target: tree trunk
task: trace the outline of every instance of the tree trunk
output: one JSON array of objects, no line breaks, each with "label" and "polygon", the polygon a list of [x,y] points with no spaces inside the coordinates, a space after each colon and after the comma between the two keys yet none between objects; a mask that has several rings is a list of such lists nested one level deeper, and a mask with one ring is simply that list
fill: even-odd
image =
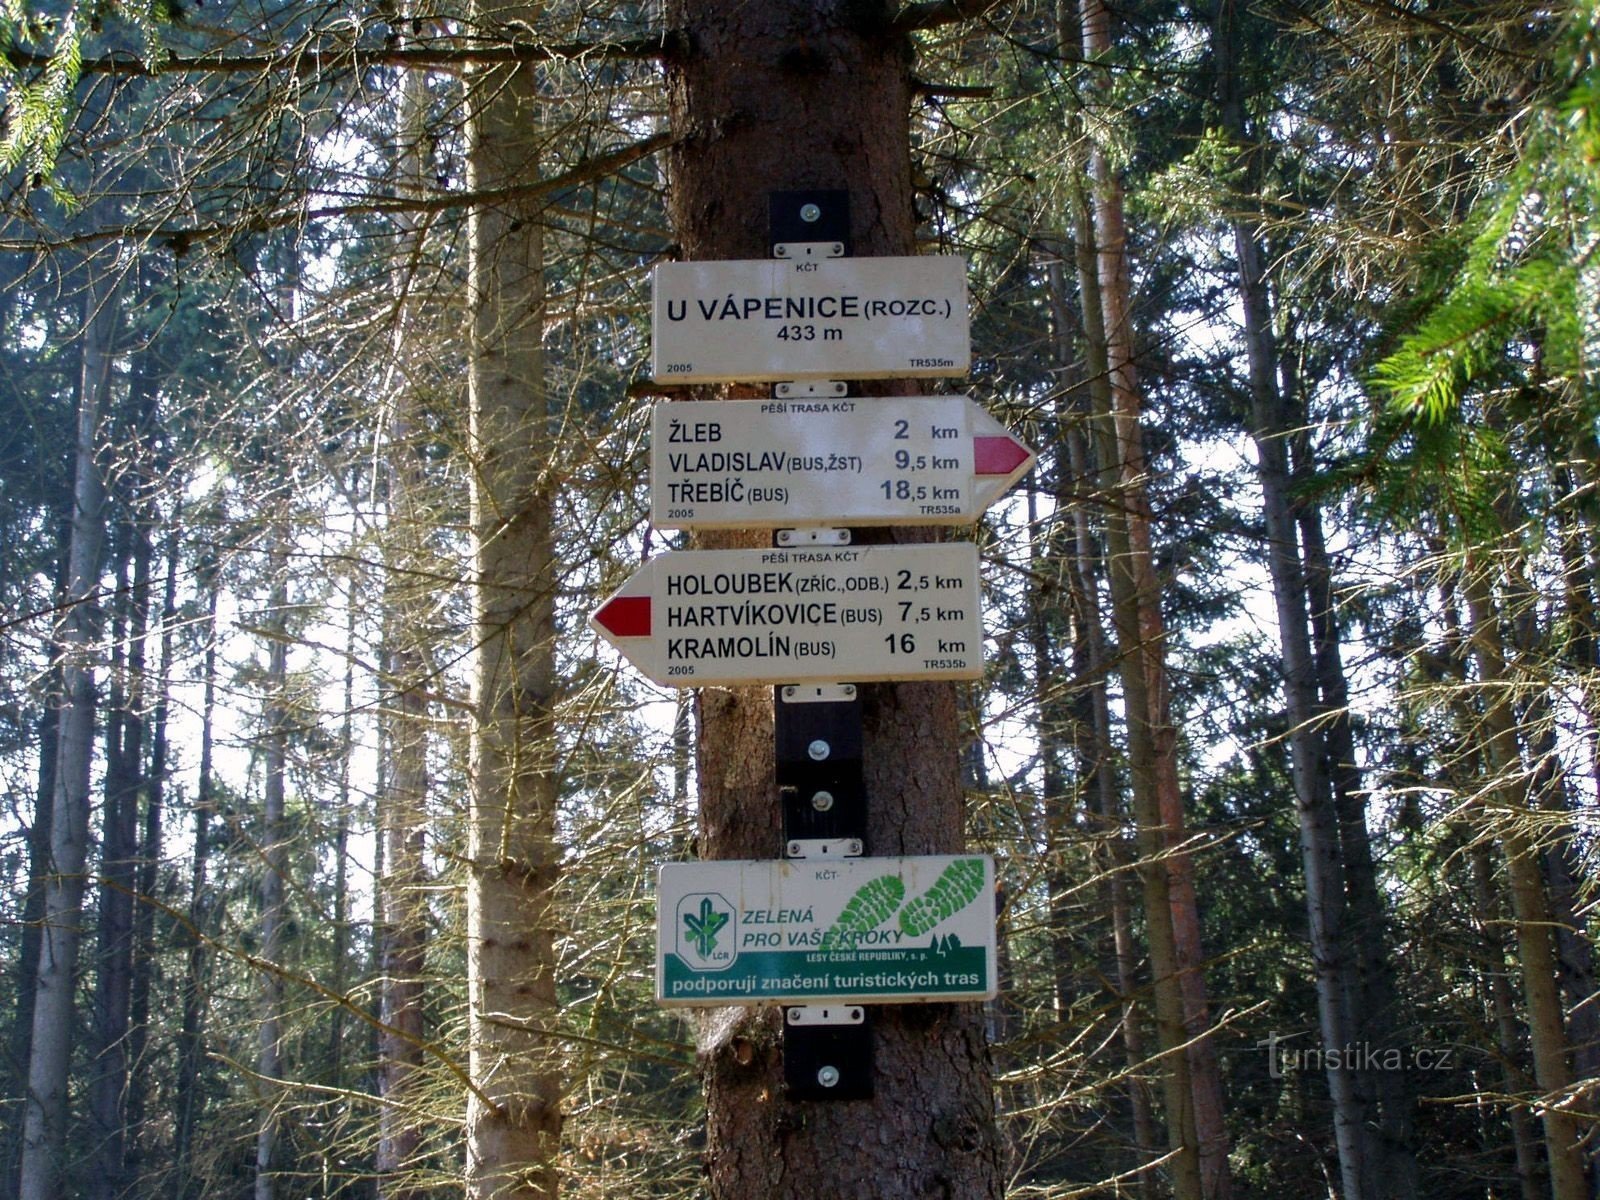
[{"label": "tree trunk", "polygon": [[52,805],[51,860],[55,872],[46,877],[39,963],[36,976],[28,1092],[24,1115],[19,1200],[56,1200],[60,1193],[67,1117],[67,1084],[73,1021],[73,995],[85,880],[91,765],[96,708],[93,655],[99,627],[99,572],[105,533],[104,486],[97,460],[100,417],[110,390],[117,328],[117,289],[107,264],[91,267],[84,297],[81,389],[74,452],[74,495],[66,606],[54,636],[61,655],[62,693]]},{"label": "tree trunk", "polygon": [[1521,789],[1522,768],[1502,638],[1490,585],[1480,565],[1469,561],[1464,583],[1470,616],[1471,638],[1483,693],[1484,730],[1501,843],[1505,854],[1537,1087],[1543,1095],[1542,1118],[1553,1200],[1585,1200],[1587,1194],[1577,1121],[1562,1101],[1572,1081],[1558,983],[1549,906],[1536,845],[1538,831]]},{"label": "tree trunk", "polygon": [[[27,832],[29,863],[28,890],[22,905],[22,927],[15,977],[16,1007],[10,1041],[18,1107],[25,1106],[37,973],[42,936],[45,894],[50,871],[55,771],[63,693],[62,646],[52,642],[43,689],[43,708],[38,721],[38,764],[34,819]],[[65,612],[70,563],[72,491],[68,488],[54,523],[58,530],[53,601],[56,610]],[[13,1121],[5,1127],[4,1182],[11,1194],[18,1194],[22,1143],[22,1121]]]},{"label": "tree trunk", "polygon": [[[1176,732],[1170,721],[1164,628],[1151,544],[1151,517],[1139,419],[1142,402],[1134,365],[1131,295],[1121,186],[1102,150],[1091,143],[1087,159],[1093,202],[1080,197],[1077,216],[1080,293],[1083,303],[1103,486],[1109,499],[1106,528],[1109,579],[1126,718],[1134,816],[1154,986],[1174,1190],[1180,1200],[1222,1200],[1230,1191],[1220,1083],[1207,1016],[1192,865],[1182,845],[1184,825],[1176,762]],[[1096,58],[1110,51],[1109,14],[1099,0],[1084,0],[1078,15],[1083,55]]]},{"label": "tree trunk", "polygon": [[[1275,605],[1284,677],[1284,692],[1321,1037],[1324,1049],[1353,1049],[1351,1003],[1358,995],[1356,966],[1347,960],[1344,928],[1346,888],[1337,816],[1318,716],[1318,682],[1308,619],[1308,596],[1292,502],[1288,438],[1290,434],[1278,385],[1275,345],[1263,255],[1253,230],[1237,217],[1232,223],[1247,356],[1252,428],[1267,539],[1266,552]],[[1349,1055],[1337,1053],[1325,1057],[1343,1195],[1348,1200],[1369,1200],[1377,1196],[1378,1182],[1365,1105]],[[1241,157],[1246,144],[1243,106],[1233,68],[1234,21],[1232,0],[1222,0],[1217,9],[1212,38],[1218,78],[1217,91],[1223,126]]]},{"label": "tree trunk", "polygon": [[[1091,501],[1077,493],[1100,477],[1084,428],[1092,418],[1091,384],[1087,378],[1078,378],[1066,402],[1056,405],[1062,462],[1058,469],[1056,502],[1070,512],[1067,580],[1070,610],[1074,618],[1073,673],[1085,689],[1078,713],[1075,749],[1080,785],[1094,818],[1097,839],[1094,860],[1101,879],[1102,907],[1110,918],[1120,1033],[1124,1054],[1136,1163],[1145,1163],[1158,1156],[1156,1127],[1151,1098],[1144,1076],[1146,1050],[1139,1003],[1138,957],[1128,885],[1131,856],[1123,831],[1123,807],[1117,781],[1108,690],[1112,667],[1099,608],[1099,553],[1090,520]],[[1063,262],[1056,260],[1048,266],[1056,362],[1064,372],[1075,359]],[[1153,1171],[1141,1171],[1137,1179],[1141,1200],[1152,1200],[1157,1186]],[[1087,244],[1080,268],[1092,274],[1093,248]],[[1087,355],[1104,370],[1104,343]],[[1086,301],[1099,323],[1097,293]]]},{"label": "tree trunk", "polygon": [[[334,904],[331,955],[332,961],[330,985],[338,995],[345,995],[349,986],[350,932],[349,846],[352,818],[352,761],[355,750],[354,728],[358,606],[360,602],[360,568],[356,566],[347,579],[345,646],[345,664],[341,721],[339,789],[334,841]],[[340,1004],[331,1012],[328,1045],[328,1075],[334,1088],[345,1087],[345,1057],[346,1009]],[[381,868],[374,867],[376,876],[382,878]]]},{"label": "tree trunk", "polygon": [[268,564],[272,579],[264,624],[269,636],[263,745],[263,806],[259,840],[260,885],[259,956],[270,966],[258,974],[260,1015],[256,1069],[259,1089],[254,1194],[255,1200],[274,1200],[278,1196],[277,1175],[283,1165],[278,1151],[280,1113],[283,1095],[276,1083],[282,1076],[284,985],[281,975],[271,968],[282,962],[288,846],[285,807],[288,729],[287,690],[287,556],[283,533],[275,530]]},{"label": "tree trunk", "polygon": [[[427,922],[424,834],[427,821],[428,766],[426,625],[418,580],[424,578],[425,485],[413,436],[416,382],[408,368],[406,349],[415,334],[411,327],[415,306],[408,303],[409,282],[423,234],[410,216],[401,218],[398,266],[394,272],[395,312],[391,360],[399,370],[390,383],[392,406],[386,452],[389,506],[383,541],[386,565],[384,605],[390,697],[384,706],[392,766],[378,800],[378,827],[385,844],[384,869],[379,880],[380,1012],[383,1024],[379,1050],[379,1140],[376,1159],[380,1196],[388,1200],[408,1200],[419,1193],[407,1173],[422,1142],[415,1093],[423,1066],[424,998]],[[421,149],[427,100],[425,77],[419,70],[402,74],[397,134],[397,171],[402,191],[421,194],[425,187]]]},{"label": "tree trunk", "polygon": [[[553,717],[557,686],[554,651],[556,586],[550,445],[542,335],[544,309],[543,238],[540,213],[527,199],[509,198],[472,208],[469,219],[469,302],[472,319],[469,360],[470,445],[473,482],[471,518],[475,548],[475,644],[467,937],[468,943],[470,1074],[475,1086],[467,1116],[467,1192],[471,1200],[552,1200],[557,1190],[555,1163],[561,1125],[559,1086],[552,1045],[543,1033],[556,1014],[553,893],[559,862],[554,840],[558,787]],[[470,81],[468,189],[477,192],[530,183],[538,176],[540,95],[534,66],[483,71]],[[479,20],[516,22],[516,29],[536,27],[537,8],[478,8]]]},{"label": "tree trunk", "polygon": [[[144,1126],[151,1070],[146,1058],[150,1024],[152,979],[156,955],[153,899],[159,883],[168,751],[168,719],[176,617],[176,589],[181,549],[175,521],[167,539],[166,566],[160,622],[160,656],[150,724],[150,754],[144,778],[144,816],[138,855],[139,862],[134,929],[134,957],[130,1001],[127,1098],[124,1110],[129,1139],[125,1149],[125,1176],[137,1180],[142,1168],[145,1143],[138,1137]],[[149,520],[154,525],[159,513],[153,502],[148,505]]]},{"label": "tree trunk", "polygon": [[[1395,980],[1387,906],[1378,878],[1367,821],[1368,794],[1357,761],[1347,682],[1333,600],[1332,573],[1318,509],[1307,504],[1298,514],[1314,643],[1319,700],[1318,716],[1333,789],[1346,891],[1345,961],[1358,969],[1357,1004],[1362,1032],[1374,1045],[1407,1055],[1399,1024],[1401,999]],[[1416,1092],[1408,1071],[1376,1071],[1369,1090],[1376,1098],[1380,1115],[1373,1146],[1373,1167],[1385,1200],[1415,1200],[1419,1188],[1416,1136]],[[1312,465],[1303,461],[1295,466],[1296,479],[1308,478]],[[1291,415],[1286,424],[1304,424]]]},{"label": "tree trunk", "polygon": [[1539,1148],[1527,1107],[1514,1099],[1526,1091],[1525,1080],[1517,1065],[1522,1059],[1514,1001],[1508,977],[1502,936],[1503,908],[1494,885],[1490,843],[1480,838],[1472,847],[1471,865],[1477,911],[1483,937],[1492,952],[1487,965],[1488,987],[1494,1016],[1504,1093],[1512,1101],[1503,1105],[1512,1134],[1517,1179],[1522,1200],[1541,1200]]},{"label": "tree trunk", "polygon": [[205,940],[209,930],[208,872],[213,794],[213,762],[217,656],[217,618],[219,586],[214,564],[202,564],[199,570],[206,593],[205,647],[199,771],[194,810],[194,825],[190,893],[187,918],[189,944],[182,987],[180,1028],[178,1037],[174,1143],[175,1200],[192,1200],[198,1194],[193,1172],[195,1136],[203,1106],[200,1073],[203,1059],[207,948]]},{"label": "tree trunk", "polygon": [[[112,1200],[123,1187],[125,1140],[124,1107],[134,944],[133,915],[137,868],[139,801],[143,755],[142,683],[143,639],[147,622],[150,552],[149,539],[126,509],[116,539],[110,680],[105,726],[105,757],[95,981],[92,1064],[89,1093],[89,1117],[94,1140],[93,1168],[86,1191],[91,1200]],[[131,585],[128,573],[130,558],[136,561]],[[119,506],[127,506],[130,498],[123,494]]]},{"label": "tree trunk", "polygon": [[[730,6],[706,0],[670,0],[665,24],[680,33],[667,63],[671,118],[679,140],[670,155],[669,214],[684,257],[695,261],[770,258],[769,193],[800,188],[848,189],[854,251],[859,256],[915,253],[909,153],[910,53],[903,37],[887,30],[888,5],[823,5],[797,0]],[[975,1005],[874,1006],[874,1097],[863,1102],[803,1105],[784,1099],[777,1010],[728,1010],[703,1018],[700,1055],[707,1091],[708,1191],[722,1200],[805,1198],[999,1197],[1003,1186],[981,1010]],[[862,686],[869,846],[880,855],[951,853],[963,846],[960,733],[953,686],[924,683]],[[773,776],[771,689],[706,689],[699,692],[700,849],[706,858],[776,858],[781,849],[780,812]],[[717,537],[717,544],[764,545],[763,534]],[[921,534],[886,530],[884,539],[911,543]]]}]

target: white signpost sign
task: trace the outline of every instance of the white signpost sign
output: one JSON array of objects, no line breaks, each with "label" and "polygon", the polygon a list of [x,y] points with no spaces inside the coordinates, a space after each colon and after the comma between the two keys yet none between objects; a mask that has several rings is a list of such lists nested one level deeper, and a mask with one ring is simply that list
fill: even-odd
[{"label": "white signpost sign", "polygon": [[665,686],[687,687],[775,682],[975,679],[983,673],[978,551],[970,542],[914,545],[670,552],[647,561],[591,618],[591,625],[649,678]]},{"label": "white signpost sign", "polygon": [[659,383],[965,376],[971,359],[965,261],[957,256],[912,256],[785,261],[780,259],[662,263],[653,270],[652,374]]},{"label": "white signpost sign", "polygon": [[964,524],[974,522],[1032,466],[1035,455],[967,396],[673,402],[656,405],[653,414],[650,493],[653,524],[665,528],[766,527],[817,525]]},{"label": "white signpost sign", "polygon": [[987,999],[996,993],[996,939],[993,859],[985,855],[773,861],[720,861],[667,864],[660,869],[658,893],[657,998],[664,1005],[731,1005],[769,1003],[953,1001]]}]

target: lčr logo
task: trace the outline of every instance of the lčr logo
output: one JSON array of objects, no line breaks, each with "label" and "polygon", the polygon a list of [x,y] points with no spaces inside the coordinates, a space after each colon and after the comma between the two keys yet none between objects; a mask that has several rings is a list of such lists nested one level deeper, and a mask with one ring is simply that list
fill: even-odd
[{"label": "l\u010dr logo", "polygon": [[678,905],[679,925],[679,952],[689,967],[697,969],[720,969],[730,965],[734,957],[732,946],[736,944],[737,926],[734,908],[719,893],[702,893],[684,897]]}]

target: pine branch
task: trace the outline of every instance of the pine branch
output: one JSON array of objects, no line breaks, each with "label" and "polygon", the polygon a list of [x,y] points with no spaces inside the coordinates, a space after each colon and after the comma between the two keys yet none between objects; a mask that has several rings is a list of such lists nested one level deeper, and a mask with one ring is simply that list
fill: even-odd
[{"label": "pine branch", "polygon": [[0,240],[0,252],[38,252],[126,239],[137,243],[164,242],[180,253],[200,243],[303,225],[314,221],[361,216],[443,212],[544,196],[605,177],[673,143],[677,138],[668,130],[603,155],[587,159],[559,175],[513,186],[413,197],[376,197],[371,200],[309,208],[286,208],[233,222],[190,226],[165,225],[147,226],[132,225],[97,229],[54,240]]},{"label": "pine branch", "polygon": [[918,0],[906,4],[889,24],[887,31],[894,34],[905,34],[984,17],[1003,4],[1005,0]]},{"label": "pine branch", "polygon": [[[77,70],[82,75],[149,77],[179,73],[285,73],[298,77],[317,75],[333,67],[364,69],[377,66],[440,68],[523,64],[579,59],[617,61],[659,59],[671,51],[675,37],[669,31],[632,41],[550,44],[514,41],[491,47],[360,47],[335,39],[302,42],[273,53],[180,55],[172,52],[154,62],[123,54],[83,60]],[[5,49],[4,60],[14,70],[46,71],[57,56],[27,52],[13,46]]]}]

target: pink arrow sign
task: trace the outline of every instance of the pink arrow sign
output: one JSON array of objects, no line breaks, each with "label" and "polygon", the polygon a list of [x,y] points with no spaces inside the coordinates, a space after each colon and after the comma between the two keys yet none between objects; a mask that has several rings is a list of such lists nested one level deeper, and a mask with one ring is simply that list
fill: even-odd
[{"label": "pink arrow sign", "polygon": [[971,524],[1033,466],[1035,454],[966,396],[849,398],[828,396],[736,401],[687,401],[658,404],[653,412],[651,487],[652,521],[663,528],[767,527]]}]

